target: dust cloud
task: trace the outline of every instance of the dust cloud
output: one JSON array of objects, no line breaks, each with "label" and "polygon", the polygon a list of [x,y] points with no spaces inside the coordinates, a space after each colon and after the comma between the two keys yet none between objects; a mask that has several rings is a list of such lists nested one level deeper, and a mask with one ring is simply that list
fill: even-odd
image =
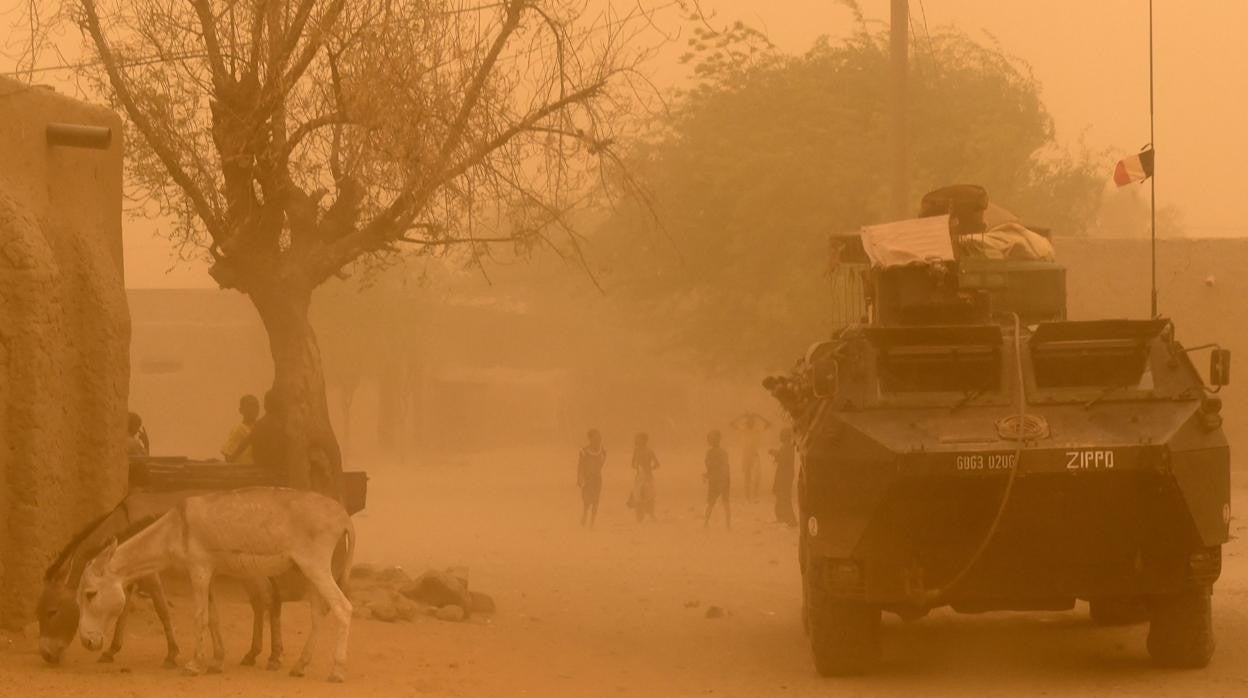
[{"label": "dust cloud", "polygon": [[[1209,352],[1248,350],[1243,304],[1248,247],[1234,209],[1241,82],[1232,30],[1248,20],[1246,6],[1156,2],[1156,286],[1148,182],[1114,186],[1114,165],[1149,141],[1148,8],[1143,2],[1046,3],[910,0],[907,28],[906,212],[895,216],[888,2],[718,0],[459,3],[306,3],[316,21],[357,28],[367,51],[334,32],[281,98],[282,128],[263,118],[243,138],[225,126],[258,91],[220,76],[268,50],[266,21],[299,26],[297,3],[257,1],[237,10],[257,23],[254,43],[224,37],[224,59],[176,21],[234,21],[235,3],[65,3],[76,23],[20,28],[27,3],[0,2],[12,22],[0,91],[0,143],[28,146],[0,178],[0,550],[0,696],[733,696],[1237,693],[1248,672],[1235,658],[1248,647],[1248,564],[1233,504],[1246,490],[1234,463],[1248,399],[1217,384]],[[88,608],[109,568],[111,539],[135,556],[156,518],[182,526],[162,576],[183,661],[207,634],[207,594],[182,567],[215,564],[224,664],[200,677],[162,666],[168,643],[156,593],[130,586],[122,649],[101,662],[73,636],[50,657],[48,588]],[[187,517],[183,496],[278,484],[327,493],[351,514],[352,569],[307,554],[283,527],[249,532],[246,512],[220,528]],[[917,214],[926,192],[942,192],[949,256],[904,249],[924,271],[900,282],[859,230]],[[286,675],[317,624],[307,606],[323,572],[351,603],[346,685],[331,685],[332,612],[304,679]],[[45,144],[48,122],[104,123],[114,138],[105,152]],[[268,670],[275,612],[233,578],[271,565],[278,605],[286,652]],[[160,56],[108,73],[93,31],[114,34],[122,55],[164,41]],[[965,237],[1015,241],[966,268]],[[523,26],[496,54],[483,37]],[[238,666],[260,627],[258,666]],[[489,65],[501,55],[498,76],[445,65]],[[1068,384],[1036,377],[1044,370],[1078,374]],[[404,20],[368,25],[382,5]],[[1006,472],[953,473],[983,461]],[[490,151],[494,137],[529,139]],[[289,522],[276,505],[259,520]]]}]

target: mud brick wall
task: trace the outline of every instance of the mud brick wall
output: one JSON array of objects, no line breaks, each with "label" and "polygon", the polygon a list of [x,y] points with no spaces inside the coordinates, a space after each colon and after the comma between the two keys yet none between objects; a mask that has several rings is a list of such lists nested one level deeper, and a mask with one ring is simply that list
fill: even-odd
[{"label": "mud brick wall", "polygon": [[[17,627],[30,620],[43,569],[69,536],[87,521],[114,505],[124,494],[126,483],[125,430],[129,368],[129,319],[124,288],[121,243],[122,167],[121,123],[110,111],[73,100],[47,89],[0,79],[0,626]],[[49,145],[45,136],[49,121],[111,127],[114,137],[105,151]]]}]

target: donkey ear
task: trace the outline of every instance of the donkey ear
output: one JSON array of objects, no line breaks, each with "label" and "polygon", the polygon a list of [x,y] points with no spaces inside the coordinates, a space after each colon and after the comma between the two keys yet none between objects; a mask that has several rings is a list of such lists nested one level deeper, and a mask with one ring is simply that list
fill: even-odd
[{"label": "donkey ear", "polygon": [[69,587],[73,574],[74,567],[78,560],[77,555],[70,555],[62,564],[60,579],[60,585]]},{"label": "donkey ear", "polygon": [[105,547],[96,557],[91,566],[96,570],[101,571],[106,568],[113,558],[118,546],[117,539],[114,537],[109,539],[108,543]]}]

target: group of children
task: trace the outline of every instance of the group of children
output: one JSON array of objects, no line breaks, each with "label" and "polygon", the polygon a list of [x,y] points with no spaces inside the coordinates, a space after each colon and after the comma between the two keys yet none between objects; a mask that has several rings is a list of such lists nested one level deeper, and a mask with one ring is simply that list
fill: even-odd
[{"label": "group of children", "polygon": [[[596,518],[602,487],[602,470],[605,464],[606,452],[603,446],[601,434],[596,428],[588,431],[588,444],[581,449],[578,460],[578,475],[577,484],[581,491],[583,504],[581,525],[593,527]],[[640,433],[635,436],[632,466],[635,472],[634,481],[627,503],[634,511],[639,522],[647,518],[654,520],[656,492],[654,473],[659,467],[659,461],[649,445],[647,434]]]},{"label": "group of children", "polygon": [[[607,459],[601,433],[596,429],[590,429],[587,434],[588,442],[581,450],[578,458],[577,483],[582,495],[581,526],[594,527],[602,489],[602,471]],[[722,434],[718,429],[708,433],[703,477],[707,490],[704,526],[708,526],[716,503],[722,504],[726,526],[731,527],[731,509],[730,498],[731,480],[729,455],[722,445]],[[638,521],[654,520],[656,492],[654,472],[659,468],[659,460],[650,447],[647,433],[638,433],[635,438],[631,464],[634,471],[634,481],[627,503],[634,511]],[[741,434],[741,452],[746,502],[757,501],[761,469],[759,450],[763,435],[771,428],[771,424],[759,414],[747,413],[732,421],[731,426]],[[773,487],[776,521],[791,526],[797,526],[792,504],[792,489],[795,472],[795,448],[791,429],[781,429],[779,446],[769,450],[776,465]]]}]

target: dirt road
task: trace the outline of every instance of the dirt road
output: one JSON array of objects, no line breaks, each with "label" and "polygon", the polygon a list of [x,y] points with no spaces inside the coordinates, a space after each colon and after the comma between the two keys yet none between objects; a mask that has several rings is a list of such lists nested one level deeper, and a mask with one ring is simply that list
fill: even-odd
[{"label": "dirt road", "polygon": [[[744,505],[736,491],[734,528],[727,532],[718,516],[709,530],[702,529],[698,455],[664,453],[660,444],[658,523],[638,525],[624,506],[629,479],[618,447],[609,460],[599,525],[593,532],[577,527],[578,499],[569,454],[493,453],[402,470],[373,467],[369,510],[357,520],[361,560],[400,564],[410,572],[460,563],[470,567],[473,587],[495,595],[500,611],[492,618],[454,624],[423,617],[412,623],[355,622],[352,629],[350,678],[345,686],[327,684],[329,642],[323,641],[308,679],[236,666],[250,631],[245,605],[234,603],[226,609],[228,665],[224,675],[190,678],[159,668],[164,645],[152,613],[145,609],[131,626],[129,643],[114,665],[100,665],[78,646],[58,669],[43,666],[31,638],[0,635],[0,697],[243,696],[603,696],[1050,695],[1238,695],[1248,691],[1248,550],[1241,539],[1230,543],[1214,601],[1219,650],[1208,670],[1165,673],[1149,666],[1144,648],[1145,626],[1107,629],[1092,627],[1082,604],[1073,613],[957,615],[940,612],[910,626],[886,620],[885,665],[877,675],[850,680],[824,680],[814,675],[800,626],[794,532],[770,523],[769,504]],[[291,605],[286,608],[288,658],[298,651],[306,625],[307,607]],[[174,610],[184,648],[190,645],[188,604],[183,599]],[[711,604],[727,610],[726,618],[706,619]],[[1239,487],[1238,502],[1248,501],[1248,490]]]}]

